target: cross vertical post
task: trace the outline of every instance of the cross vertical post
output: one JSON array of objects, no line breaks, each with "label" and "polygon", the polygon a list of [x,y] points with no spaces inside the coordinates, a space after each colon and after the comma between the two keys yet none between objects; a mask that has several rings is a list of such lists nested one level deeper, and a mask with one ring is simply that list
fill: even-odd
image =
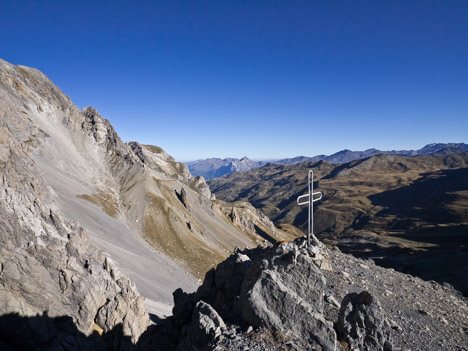
[{"label": "cross vertical post", "polygon": [[[310,239],[312,236],[316,242],[317,240],[313,233],[313,202],[317,201],[322,199],[322,192],[313,192],[313,179],[314,175],[312,170],[309,170],[308,175],[308,193],[297,198],[297,205],[303,205],[308,204],[308,224],[307,243],[310,247]],[[314,195],[319,195],[319,197],[314,199]]]}]

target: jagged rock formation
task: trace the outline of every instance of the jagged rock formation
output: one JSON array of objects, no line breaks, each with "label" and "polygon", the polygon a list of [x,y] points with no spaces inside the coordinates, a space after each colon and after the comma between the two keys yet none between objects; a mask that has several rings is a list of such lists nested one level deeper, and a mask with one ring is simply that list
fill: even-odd
[{"label": "jagged rock formation", "polygon": [[389,341],[390,329],[391,326],[385,317],[384,312],[379,302],[368,291],[364,291],[359,294],[355,293],[350,293],[343,299],[336,328],[341,338],[353,349],[365,350],[369,351],[374,350],[381,350],[385,351],[393,349]]},{"label": "jagged rock formation", "polygon": [[230,175],[210,181],[210,187],[219,199],[226,201],[248,201],[271,218],[278,228],[296,226],[304,231],[307,227],[307,208],[297,206],[296,198],[308,191],[306,178],[308,169],[313,169],[315,174],[314,188],[324,193],[322,200],[314,204],[314,230],[320,239],[331,245],[338,245],[341,250],[363,257],[372,257],[385,266],[416,274],[425,279],[434,279],[440,282],[446,281],[454,285],[465,294],[468,294],[468,270],[458,268],[464,266],[468,257],[466,253],[468,220],[468,153],[446,155],[409,157],[389,155],[380,155],[339,165],[333,165],[324,161],[291,165],[270,164],[260,168]]},{"label": "jagged rock formation", "polygon": [[[217,201],[222,211],[227,215],[234,225],[243,231],[247,236],[251,236],[252,239],[259,244],[266,242],[275,243],[278,237],[290,240],[303,234],[298,231],[291,231],[285,232],[279,231],[268,217],[259,210],[254,208],[250,203],[243,201],[228,203],[221,201]],[[263,237],[263,241],[259,239]]]},{"label": "jagged rock formation", "polygon": [[209,199],[213,198],[211,192],[203,177],[199,176],[192,176],[187,166],[183,163],[175,162],[174,158],[168,154],[162,149],[156,146],[150,145],[141,145],[136,142],[130,142],[129,145],[142,162],[152,169],[156,170],[160,173],[165,174],[172,178],[179,180],[201,194]]},{"label": "jagged rock formation", "polygon": [[[468,343],[466,329],[468,308],[466,299],[459,293],[451,288],[376,266],[372,261],[364,261],[320,245],[307,248],[305,238],[296,241],[253,250],[237,251],[215,269],[208,272],[202,285],[196,293],[187,294],[179,290],[174,293],[175,304],[172,316],[155,328],[150,337],[156,350],[356,350],[466,350]],[[324,261],[328,262],[327,269],[321,268]]]}]

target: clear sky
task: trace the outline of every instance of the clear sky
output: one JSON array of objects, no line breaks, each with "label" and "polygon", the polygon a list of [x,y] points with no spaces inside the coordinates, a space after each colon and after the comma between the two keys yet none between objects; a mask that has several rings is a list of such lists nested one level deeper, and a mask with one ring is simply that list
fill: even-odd
[{"label": "clear sky", "polygon": [[433,142],[468,142],[468,1],[399,1],[395,0],[343,1],[261,1],[221,0],[199,1],[42,1],[0,0],[0,57],[12,63],[38,68],[51,78],[79,108],[92,105],[111,121],[123,140],[159,145],[180,161],[212,157],[249,157],[255,159],[272,159],[303,155],[330,154],[342,149],[362,150],[373,147],[381,149],[416,149]]}]

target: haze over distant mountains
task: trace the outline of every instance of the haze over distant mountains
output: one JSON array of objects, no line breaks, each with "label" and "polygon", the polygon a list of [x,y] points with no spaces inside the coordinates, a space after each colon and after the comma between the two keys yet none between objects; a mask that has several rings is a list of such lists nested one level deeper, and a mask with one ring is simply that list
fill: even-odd
[{"label": "haze over distant mountains", "polygon": [[217,178],[237,172],[260,167],[268,163],[264,161],[254,161],[244,156],[242,159],[232,158],[227,158],[223,159],[217,158],[212,158],[187,162],[186,163],[191,173],[199,176],[203,176],[206,180]]},{"label": "haze over distant mountains", "polygon": [[[272,162],[278,164],[295,164],[305,162],[314,162],[324,160],[331,164],[345,163],[379,154],[384,154],[408,156],[435,155],[443,155],[466,152],[468,151],[468,144],[462,143],[431,143],[418,150],[398,150],[384,151],[373,148],[362,151],[353,151],[348,149],[342,150],[331,155],[317,155],[312,157],[302,156],[277,160]],[[217,158],[212,158],[186,162],[191,174],[195,176],[202,176],[207,180],[222,177],[237,172],[261,167],[268,163],[268,161],[253,161],[244,156],[242,159],[232,158],[227,158],[223,159]]]}]

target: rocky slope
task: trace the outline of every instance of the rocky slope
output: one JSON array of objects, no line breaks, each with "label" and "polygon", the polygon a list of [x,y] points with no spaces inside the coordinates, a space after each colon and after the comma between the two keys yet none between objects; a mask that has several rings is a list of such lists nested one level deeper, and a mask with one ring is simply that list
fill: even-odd
[{"label": "rocky slope", "polygon": [[376,266],[372,261],[366,261],[326,248],[322,245],[307,248],[304,238],[293,242],[277,244],[269,247],[235,252],[215,269],[208,272],[202,285],[195,293],[187,294],[180,290],[174,292],[175,305],[172,316],[156,327],[147,337],[146,342],[157,350],[371,350],[468,350],[468,308],[466,299],[449,286],[443,286],[391,270]]},{"label": "rocky slope", "polygon": [[387,155],[380,155],[339,165],[333,165],[323,161],[293,165],[280,165],[270,164],[260,168],[212,180],[209,185],[218,198],[228,201],[248,201],[268,215],[277,226],[294,225],[303,230],[307,228],[307,208],[297,206],[296,199],[307,191],[306,178],[308,169],[313,169],[316,175],[314,187],[323,192],[323,199],[315,204],[314,229],[320,238],[331,245],[337,244],[344,251],[376,259],[380,264],[416,274],[426,279],[449,282],[465,293],[468,293],[468,271],[464,267],[467,259],[468,197],[467,169],[468,154],[410,157]]},{"label": "rocky slope", "polygon": [[[112,336],[117,345],[126,336],[135,343],[150,323],[143,299],[127,276],[120,271],[111,260],[91,244],[87,231],[75,222],[64,220],[54,202],[54,194],[46,183],[32,157],[32,149],[37,146],[36,137],[45,133],[31,124],[29,118],[19,118],[2,91],[0,102],[0,171],[1,175],[0,190],[0,339],[1,349],[61,349],[64,343],[75,349],[102,349],[102,343],[69,338],[73,330],[72,326],[85,335],[93,333],[108,334],[118,328],[120,332]],[[68,316],[72,323],[59,322],[49,326],[35,325],[23,326],[19,329],[13,328],[15,316],[29,317],[45,315],[49,318]],[[17,94],[24,94],[26,89],[19,83],[11,79],[11,67],[2,63],[0,74],[2,89],[15,89]],[[26,343],[31,334],[40,335],[39,343]],[[12,316],[6,324],[4,315]],[[28,105],[20,105],[27,111]]]},{"label": "rocky slope", "polygon": [[[92,245],[102,249],[133,281],[146,299],[147,306],[153,314],[161,317],[170,313],[172,301],[170,293],[180,286],[189,291],[196,288],[198,277],[202,277],[206,271],[222,260],[236,247],[253,247],[265,240],[263,231],[276,240],[291,237],[279,230],[272,233],[269,225],[257,233],[255,228],[235,224],[225,212],[221,201],[215,202],[203,178],[192,176],[185,165],[174,161],[167,153],[155,146],[122,142],[110,123],[91,106],[80,111],[42,72],[23,66],[14,66],[0,59],[0,112],[4,144],[15,150],[20,145],[31,160],[24,167],[24,172],[42,179],[47,198],[44,203],[55,208],[54,212],[65,219],[79,222],[88,233]],[[257,212],[249,211],[250,218],[243,218],[244,222],[260,222]],[[16,167],[12,161],[8,167]],[[38,219],[39,224],[45,219]],[[21,205],[19,197],[17,206]]]}]

